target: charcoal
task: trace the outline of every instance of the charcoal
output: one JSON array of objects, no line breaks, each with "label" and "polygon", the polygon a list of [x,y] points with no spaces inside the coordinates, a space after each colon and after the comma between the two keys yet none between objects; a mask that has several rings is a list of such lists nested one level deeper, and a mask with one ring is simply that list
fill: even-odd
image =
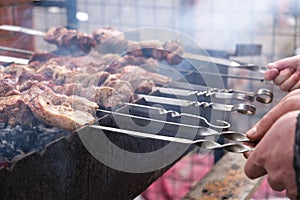
[{"label": "charcoal", "polygon": [[62,137],[68,136],[70,133],[61,129],[54,127],[47,127],[42,124],[40,124],[34,127],[28,128],[19,126],[13,127],[9,126],[5,126],[5,124],[1,123],[0,124],[0,162],[4,160],[11,160],[15,157],[21,154],[25,154],[34,151],[38,151],[43,150],[46,145],[55,140]]}]

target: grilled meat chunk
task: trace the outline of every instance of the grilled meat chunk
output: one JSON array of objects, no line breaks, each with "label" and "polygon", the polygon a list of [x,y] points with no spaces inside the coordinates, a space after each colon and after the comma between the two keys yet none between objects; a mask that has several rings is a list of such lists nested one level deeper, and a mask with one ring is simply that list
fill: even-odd
[{"label": "grilled meat chunk", "polygon": [[60,94],[55,93],[51,88],[44,84],[35,82],[30,89],[25,91],[22,93],[25,105],[28,105],[34,116],[46,125],[55,126],[68,130],[72,131],[81,126],[94,123],[94,114],[98,107],[96,103],[89,101],[85,98],[77,96],[68,96]]},{"label": "grilled meat chunk", "polygon": [[7,78],[3,78],[5,79],[0,80],[0,97],[3,97],[13,95],[17,95],[21,93],[16,89],[16,84],[14,80]]},{"label": "grilled meat chunk", "polygon": [[152,58],[138,57],[130,55],[125,55],[123,56],[118,58],[114,60],[110,63],[109,64],[105,70],[111,73],[119,73],[121,72],[123,67],[129,65],[143,66],[143,68],[152,72],[157,72],[159,69],[159,65],[158,61]]},{"label": "grilled meat chunk", "polygon": [[74,95],[67,97],[66,103],[70,104],[73,109],[78,110],[89,113],[94,115],[95,114],[97,109],[98,109],[98,105],[94,102],[92,102],[83,97],[78,96]]},{"label": "grilled meat chunk", "polygon": [[46,62],[52,58],[57,57],[53,54],[48,52],[34,52],[29,59],[29,62],[31,66],[34,66],[34,68],[38,68],[39,67]]},{"label": "grilled meat chunk", "polygon": [[81,50],[84,54],[84,55],[90,52],[92,48],[97,52],[103,54],[111,53],[122,54],[127,53],[134,56],[147,58],[151,57],[157,60],[161,60],[166,59],[169,64],[177,64],[182,61],[181,57],[183,52],[183,48],[181,44],[177,41],[168,41],[163,44],[159,40],[132,41],[127,39],[123,33],[111,27],[99,29],[93,32],[92,35],[81,33],[77,31],[73,30],[69,30],[65,28],[61,27],[52,28],[46,33],[45,40],[46,41],[68,50],[74,52],[70,54],[73,55],[76,50]]},{"label": "grilled meat chunk", "polygon": [[145,41],[136,42],[130,41],[128,44],[128,52],[131,56],[132,55],[139,57],[147,57],[145,58],[152,57],[158,60],[163,60],[164,58],[163,50],[163,46],[161,42],[157,40],[143,40]]},{"label": "grilled meat chunk", "polygon": [[[134,92],[142,94],[147,94],[151,92],[152,91],[152,87],[156,86],[155,85],[154,81],[150,79],[140,75],[140,73],[137,73],[128,69],[129,70],[125,73],[120,74],[119,76],[121,80],[126,80],[130,83],[132,87]],[[126,66],[124,70],[128,68]]]},{"label": "grilled meat chunk", "polygon": [[163,46],[164,47],[166,60],[169,64],[174,65],[178,64],[182,61],[183,49],[182,45],[177,41],[167,41],[169,42],[165,42]]},{"label": "grilled meat chunk", "polygon": [[33,115],[31,111],[28,107],[22,95],[12,95],[4,97],[0,97],[0,122],[7,124],[13,127],[17,125],[22,125],[31,127],[33,124],[35,120]]},{"label": "grilled meat chunk", "polygon": [[88,124],[94,124],[95,120],[92,114],[78,110],[73,109],[70,104],[65,103],[63,104],[56,104],[50,100],[42,97],[41,95],[38,95],[32,99],[28,105],[35,117],[41,121],[45,124],[61,128],[65,130],[72,131],[76,130],[78,128]]},{"label": "grilled meat chunk", "polygon": [[82,84],[78,83],[67,83],[65,84],[60,86],[53,84],[53,91],[57,92],[57,93],[69,96],[72,95],[78,95],[76,96],[80,95],[80,94],[83,89],[83,88]]},{"label": "grilled meat chunk", "polygon": [[134,95],[133,91],[134,91],[131,85],[128,81],[120,80],[115,80],[106,83],[105,86],[110,87],[116,90],[116,91],[119,95],[123,102],[131,102],[132,99]]},{"label": "grilled meat chunk", "polygon": [[107,27],[105,28],[99,29],[93,32],[92,34],[93,38],[92,43],[93,47],[97,47],[100,44],[107,43],[108,40],[110,40],[110,42],[113,42],[113,40],[117,40],[121,42],[125,40],[125,34],[111,27]]},{"label": "grilled meat chunk", "polygon": [[137,82],[137,86],[135,86],[135,92],[141,94],[149,94],[152,90],[153,87],[155,87],[155,84],[153,80],[149,80],[146,79],[142,80],[141,80]]},{"label": "grilled meat chunk", "polygon": [[104,108],[109,110],[113,110],[122,106],[123,105],[122,96],[113,88],[104,86],[102,87],[96,87],[95,89],[94,98],[96,102],[99,106],[100,108]]},{"label": "grilled meat chunk", "polygon": [[63,27],[56,27],[48,30],[44,38],[44,40],[50,43],[66,49],[72,53],[74,53],[77,51],[81,51],[84,53],[86,53],[90,51],[92,46],[92,36],[84,33],[81,33],[75,30],[69,30]]},{"label": "grilled meat chunk", "polygon": [[[137,79],[133,77],[135,77],[138,75],[141,79],[145,80],[145,79],[149,80],[153,80],[155,83],[159,84],[163,84],[163,85],[171,82],[172,80],[171,78],[160,74],[156,73],[149,72],[142,68],[138,66],[132,65],[126,65],[122,70],[121,77],[123,78],[120,78],[124,80],[129,79],[127,80],[133,79]],[[132,77],[134,78],[129,78]]]},{"label": "grilled meat chunk", "polygon": [[50,87],[41,83],[35,82],[31,87],[30,89],[23,92],[22,93],[24,99],[27,105],[33,98],[34,98],[39,95],[55,104],[56,105],[62,104],[66,101],[68,97],[67,96],[55,93]]},{"label": "grilled meat chunk", "polygon": [[129,102],[127,101],[126,101],[128,97],[125,95],[118,93],[114,88],[106,86],[102,86],[98,87],[92,86],[93,87],[86,88],[86,89],[82,91],[81,96],[86,98],[91,101],[96,102],[100,108],[104,109],[113,110],[122,106],[124,102]]}]

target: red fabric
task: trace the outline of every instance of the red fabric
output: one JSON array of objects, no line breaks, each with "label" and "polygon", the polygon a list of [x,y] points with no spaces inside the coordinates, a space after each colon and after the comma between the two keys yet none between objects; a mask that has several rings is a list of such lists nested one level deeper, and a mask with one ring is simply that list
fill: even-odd
[{"label": "red fabric", "polygon": [[198,181],[210,170],[213,165],[214,160],[212,155],[208,155],[201,157],[196,154],[192,156],[187,156],[182,159],[178,162],[171,168],[161,177],[148,188],[142,195],[146,200],[178,200],[182,198],[192,187]]},{"label": "red fabric", "polygon": [[[187,193],[188,193],[195,183],[202,179],[202,178],[212,167],[214,163],[213,155],[208,154],[208,155],[201,157],[197,154],[193,154],[185,157],[177,163],[171,168],[161,177],[148,188],[142,195],[145,200],[180,200]],[[272,197],[285,197],[285,192],[277,192],[272,190],[269,185],[266,178],[261,185],[255,194],[252,199],[269,199]]]}]

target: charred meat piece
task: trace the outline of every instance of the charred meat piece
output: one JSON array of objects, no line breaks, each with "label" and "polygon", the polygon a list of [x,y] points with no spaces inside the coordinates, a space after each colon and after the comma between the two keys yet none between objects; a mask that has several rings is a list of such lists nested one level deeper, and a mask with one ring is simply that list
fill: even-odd
[{"label": "charred meat piece", "polygon": [[89,113],[94,115],[95,114],[97,109],[98,109],[98,105],[94,102],[87,100],[86,98],[74,95],[72,95],[67,98],[66,103],[70,104],[73,109],[78,110]]},{"label": "charred meat piece", "polygon": [[[75,30],[69,30],[63,27],[58,27],[49,29],[44,38],[48,42],[73,52],[80,50],[84,53],[83,56],[90,52],[92,48],[97,52],[102,54],[113,53],[120,54],[124,54],[124,53],[138,57],[142,57],[147,58],[151,57],[157,60],[161,60],[166,59],[169,64],[177,64],[182,61],[183,48],[181,44],[177,41],[168,41],[163,44],[157,40],[133,41],[126,39],[124,33],[121,32],[111,27],[102,28],[97,30],[92,33],[92,35],[81,33]],[[71,55],[75,55],[72,52]]]},{"label": "charred meat piece", "polygon": [[131,102],[132,99],[134,95],[133,91],[134,91],[131,85],[128,81],[120,80],[115,80],[106,83],[105,86],[110,87],[116,90],[116,91],[119,95],[123,102]]},{"label": "charred meat piece", "polygon": [[97,86],[100,86],[104,84],[104,82],[112,75],[108,72],[102,72],[101,74],[100,72],[98,79]]},{"label": "charred meat piece", "polygon": [[104,82],[100,85],[99,83],[98,86],[101,86],[108,85],[109,83],[120,79],[120,74],[109,74],[104,81],[104,78],[102,82]]},{"label": "charred meat piece", "polygon": [[49,61],[57,63],[59,65],[63,65],[70,69],[79,68],[88,66],[92,67],[96,70],[99,71],[98,68],[101,67],[106,64],[107,61],[102,57],[104,56],[97,56],[94,54],[88,54],[90,55],[73,57],[70,56],[58,57],[50,59]]},{"label": "charred meat piece", "polygon": [[178,64],[182,61],[183,49],[182,45],[177,41],[167,41],[169,42],[165,42],[163,46],[164,47],[166,60],[169,64],[174,65]]},{"label": "charred meat piece", "polygon": [[76,130],[76,129],[85,125],[92,124],[96,121],[95,120],[92,114],[78,110],[73,109],[70,104],[65,103],[63,104],[56,104],[50,100],[42,97],[41,95],[38,95],[32,99],[28,105],[35,117],[45,124],[61,128],[65,130],[72,131]]},{"label": "charred meat piece", "polygon": [[[67,96],[61,93],[60,94],[55,92],[56,89],[57,91],[57,87],[63,87],[67,85],[61,86],[57,86],[50,81],[44,81],[40,83],[38,82],[31,83],[32,85],[30,89],[26,91],[25,90],[22,94],[27,103],[27,104],[34,98],[39,95],[45,99],[49,100],[52,104],[57,105],[62,105],[66,103],[76,110],[79,110],[87,112],[93,114],[97,106],[97,104],[93,102],[89,101],[85,98],[72,94],[69,96]],[[75,86],[69,86],[72,87],[77,87]],[[75,107],[72,106],[74,105]],[[83,109],[80,108],[85,108]]]},{"label": "charred meat piece", "polygon": [[36,68],[41,67],[39,66],[46,62],[52,58],[57,57],[53,54],[48,52],[34,52],[29,59],[29,61],[30,65],[35,67]]},{"label": "charred meat piece", "polygon": [[13,95],[17,95],[21,93],[17,90],[15,81],[11,79],[7,78],[5,78],[0,80],[0,97],[3,97]]},{"label": "charred meat piece", "polygon": [[53,82],[58,85],[63,85],[65,82],[67,78],[67,77],[71,77],[76,75],[76,72],[72,70],[68,69],[64,66],[57,65],[53,72],[52,77]]},{"label": "charred meat piece", "polygon": [[10,64],[9,67],[4,68],[2,71],[4,73],[14,76],[14,77],[17,76],[18,72],[21,71],[27,71],[33,73],[35,72],[35,68],[31,67],[30,65],[26,65],[16,64],[12,63],[14,64]]},{"label": "charred meat piece", "polygon": [[55,93],[50,87],[46,85],[48,82],[39,83],[35,82],[30,89],[23,92],[22,95],[22,99],[24,100],[24,104],[28,106],[32,112],[35,117],[45,124],[51,126],[56,126],[63,129],[72,131],[79,127],[84,125],[93,123],[94,119],[93,115],[98,107],[96,103],[88,101],[86,98],[74,96],[68,96]]},{"label": "charred meat piece", "polygon": [[131,65],[141,66],[145,69],[149,71],[156,72],[159,70],[159,65],[158,61],[152,58],[138,57],[131,55],[125,55],[123,56],[118,58],[114,60],[106,67],[105,71],[107,71],[111,73],[118,73],[122,72],[124,66]]},{"label": "charred meat piece", "polygon": [[117,54],[100,54],[94,51],[89,54],[90,55],[79,56],[73,57],[75,56],[67,56],[55,57],[50,59],[45,63],[46,62],[41,62],[40,66],[47,63],[53,63],[67,67],[69,69],[88,67],[86,66],[93,68],[98,71],[102,71],[105,65],[107,65],[120,56]]},{"label": "charred meat piece", "polygon": [[150,93],[152,91],[152,87],[156,86],[155,85],[154,81],[150,79],[140,75],[140,73],[135,73],[134,69],[133,71],[129,70],[125,73],[120,74],[120,79],[125,80],[129,82],[133,88],[133,90],[135,93],[146,94]]},{"label": "charred meat piece", "polygon": [[47,62],[43,64],[40,68],[36,70],[36,73],[42,75],[48,79],[46,80],[52,80],[53,75],[54,71],[57,67],[58,66],[57,63],[51,62]]},{"label": "charred meat piece", "polygon": [[173,80],[171,78],[160,74],[156,73],[149,72],[142,68],[138,66],[132,65],[128,65],[123,68],[121,76],[123,80],[125,80],[127,76],[128,77],[132,75],[135,76],[137,75],[141,77],[141,79],[144,79],[153,80],[155,83],[164,85],[165,84],[169,83]]},{"label": "charred meat piece", "polygon": [[99,108],[111,110],[121,107],[123,104],[122,98],[123,96],[121,95],[113,88],[105,86],[97,87],[93,86],[95,87],[89,87],[82,91],[81,96],[86,98],[91,101],[95,102],[98,104]]},{"label": "charred meat piece", "polygon": [[74,95],[80,95],[80,94],[83,89],[83,88],[82,84],[78,83],[66,83],[66,84],[59,86],[58,86],[54,84],[53,91],[57,92],[57,93],[69,96]]},{"label": "charred meat piece", "polygon": [[29,90],[33,85],[40,84],[48,87],[55,92],[55,93],[69,96],[72,95],[76,95],[80,94],[80,93],[83,88],[82,84],[78,83],[69,83],[61,85],[57,85],[51,81],[43,81],[38,83],[38,82],[30,80],[27,81],[20,85],[18,85],[18,90],[24,94],[25,93],[27,93],[23,91]]},{"label": "charred meat piece", "polygon": [[99,29],[93,32],[93,39],[92,44],[93,42],[93,46],[98,53],[104,54],[109,53],[113,53],[120,54],[127,51],[128,47],[128,41],[129,40],[125,39],[124,33],[121,32],[111,27],[107,27],[105,28]]},{"label": "charred meat piece", "polygon": [[104,108],[110,110],[112,110],[121,107],[123,104],[121,95],[113,88],[104,86],[100,87],[96,87],[95,90],[95,100],[97,104],[98,104],[100,108]]},{"label": "charred meat piece", "polygon": [[159,60],[163,60],[164,59],[164,55],[163,53],[164,51],[162,43],[158,40],[143,40],[145,41],[136,42],[130,41],[128,44],[128,54],[136,56],[141,56],[147,58],[152,57],[155,59]]},{"label": "charred meat piece", "polygon": [[36,80],[41,81],[46,80],[46,77],[42,76],[44,75],[36,74],[35,72],[35,68],[29,65],[13,64],[11,64],[11,65],[3,70],[3,74],[4,73],[11,75],[10,79],[15,79],[16,83],[21,84],[26,81],[29,80]]},{"label": "charred meat piece", "polygon": [[144,80],[139,81],[136,87],[135,92],[141,94],[149,94],[152,90],[153,87],[155,87],[155,84],[153,80],[144,79]]},{"label": "charred meat piece", "polygon": [[92,46],[92,36],[84,33],[81,33],[75,30],[69,30],[63,27],[56,27],[48,30],[44,38],[44,40],[50,43],[66,49],[73,53],[77,51],[82,51],[83,53],[87,53],[91,50]]},{"label": "charred meat piece", "polygon": [[55,104],[56,105],[62,104],[66,101],[67,97],[67,96],[55,93],[50,87],[42,83],[36,82],[31,86],[31,88],[30,89],[23,92],[22,91],[23,98],[26,104],[30,104],[28,103],[34,98],[39,95]]},{"label": "charred meat piece", "polygon": [[78,83],[82,85],[83,88],[85,88],[89,86],[90,86],[90,75],[86,73],[77,73],[79,74],[75,74],[72,76],[67,76],[65,80],[64,84]]},{"label": "charred meat piece", "polygon": [[21,93],[25,91],[30,89],[35,83],[36,85],[36,81],[32,80],[28,80],[22,83],[23,84],[17,85],[18,92],[19,90]]},{"label": "charred meat piece", "polygon": [[29,71],[23,68],[23,69],[18,70],[17,74],[16,75],[16,80],[18,84],[21,84],[28,80],[32,80],[43,81],[47,80],[47,78],[40,74],[37,74],[34,72]]},{"label": "charred meat piece", "polygon": [[33,125],[34,121],[34,117],[31,111],[28,107],[25,101],[21,95],[12,95],[4,97],[0,97],[0,121],[13,127],[17,125],[22,125],[31,127]]},{"label": "charred meat piece", "polygon": [[112,39],[125,40],[125,34],[111,27],[107,27],[105,28],[99,29],[93,32],[92,35],[93,39],[92,41],[93,47],[95,47],[107,41]]},{"label": "charred meat piece", "polygon": [[68,78],[70,78],[76,75],[76,72],[70,69],[69,69],[63,65],[58,65],[57,63],[53,62],[47,62],[39,68],[36,72],[38,74],[42,76],[46,77],[47,80],[52,80],[55,84],[60,85],[64,84]]}]

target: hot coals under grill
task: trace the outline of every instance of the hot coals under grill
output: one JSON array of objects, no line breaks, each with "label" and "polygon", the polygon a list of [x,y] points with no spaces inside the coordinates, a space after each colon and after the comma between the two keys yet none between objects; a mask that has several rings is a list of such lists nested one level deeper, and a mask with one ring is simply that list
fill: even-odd
[{"label": "hot coals under grill", "polygon": [[43,150],[47,144],[55,140],[69,135],[69,132],[55,127],[46,127],[45,125],[41,124],[31,128],[27,128],[23,126],[18,125],[15,127],[7,126],[3,123],[0,124],[1,128],[0,137],[0,158],[2,159],[0,162],[3,168],[8,168],[10,164],[10,160],[16,157],[21,157],[31,152],[38,150]]}]

